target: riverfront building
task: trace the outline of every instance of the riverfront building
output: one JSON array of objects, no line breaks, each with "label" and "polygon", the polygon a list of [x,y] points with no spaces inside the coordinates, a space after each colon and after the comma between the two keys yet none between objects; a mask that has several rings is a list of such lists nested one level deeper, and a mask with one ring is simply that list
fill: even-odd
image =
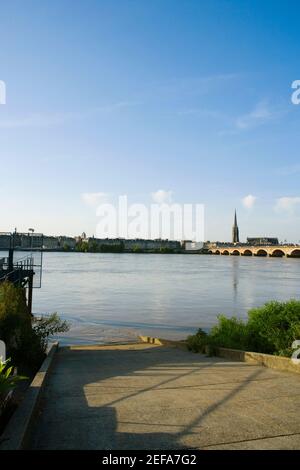
[{"label": "riverfront building", "polygon": [[258,237],[256,238],[250,237],[247,238],[247,243],[254,246],[273,245],[278,245],[279,243],[279,242],[278,238],[272,237]]}]

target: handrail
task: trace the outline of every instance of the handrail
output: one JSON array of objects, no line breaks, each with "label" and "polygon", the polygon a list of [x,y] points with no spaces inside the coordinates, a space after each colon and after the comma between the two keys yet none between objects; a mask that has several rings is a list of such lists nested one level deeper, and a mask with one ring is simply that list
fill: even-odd
[{"label": "handrail", "polygon": [[[34,259],[32,256],[28,256],[20,259],[19,259],[13,263],[13,267],[18,267],[16,268],[25,267],[33,267],[34,265]],[[8,258],[4,258],[0,259],[0,264],[2,260],[4,260],[3,265],[8,265]]]},{"label": "handrail", "polygon": [[10,277],[11,278],[13,273],[19,271],[16,269],[7,273],[3,276],[0,278],[0,282],[3,281],[10,280],[14,285],[17,282],[19,282],[19,279],[16,279],[12,281],[11,281]]},{"label": "handrail", "polygon": [[[12,270],[8,271],[9,267],[8,260],[8,258],[3,258],[4,260],[1,267],[1,261],[0,263],[1,268],[2,266],[2,271],[5,271],[5,273],[1,278],[0,276],[0,281],[7,278],[12,276],[13,274],[14,273],[21,270],[26,271],[32,271],[34,267],[34,261],[33,257],[29,256],[30,257],[23,258],[13,263]],[[3,269],[4,266],[7,269]]]}]

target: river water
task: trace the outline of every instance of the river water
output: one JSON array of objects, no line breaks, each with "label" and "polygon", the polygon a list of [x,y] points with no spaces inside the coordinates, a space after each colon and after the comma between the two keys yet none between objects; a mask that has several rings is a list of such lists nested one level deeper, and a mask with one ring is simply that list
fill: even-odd
[{"label": "river water", "polygon": [[135,339],[138,334],[144,334],[176,339],[185,337],[200,327],[207,329],[216,323],[218,314],[222,313],[228,316],[235,315],[245,319],[249,309],[272,299],[285,300],[292,298],[300,299],[300,259],[217,256],[209,255],[112,254],[64,253],[44,253],[44,265],[41,289],[35,289],[33,296],[33,312],[39,314],[56,312],[71,323],[71,330],[59,338],[64,344],[105,342]]}]

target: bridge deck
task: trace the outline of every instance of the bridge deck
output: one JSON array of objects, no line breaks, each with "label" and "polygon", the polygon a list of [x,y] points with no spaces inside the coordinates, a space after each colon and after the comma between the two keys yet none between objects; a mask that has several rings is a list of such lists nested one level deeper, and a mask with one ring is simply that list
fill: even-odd
[{"label": "bridge deck", "polygon": [[61,348],[59,352],[42,399],[41,411],[32,437],[31,449],[173,449],[184,448],[217,449],[223,448],[264,449],[276,448],[291,449],[300,447],[300,376],[289,373],[282,373],[258,366],[212,358],[172,348],[143,344],[135,345]]}]

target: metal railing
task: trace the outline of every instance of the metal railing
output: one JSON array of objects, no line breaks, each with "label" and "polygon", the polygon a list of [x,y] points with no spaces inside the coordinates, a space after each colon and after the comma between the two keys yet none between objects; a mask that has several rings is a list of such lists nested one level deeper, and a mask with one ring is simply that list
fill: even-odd
[{"label": "metal railing", "polygon": [[5,282],[3,281],[10,280],[13,284],[18,283],[22,281],[26,276],[26,272],[32,272],[34,267],[34,261],[32,256],[27,256],[13,263],[12,269],[10,269],[9,264],[9,258],[0,258],[0,271],[2,275],[0,278],[0,282]]}]

